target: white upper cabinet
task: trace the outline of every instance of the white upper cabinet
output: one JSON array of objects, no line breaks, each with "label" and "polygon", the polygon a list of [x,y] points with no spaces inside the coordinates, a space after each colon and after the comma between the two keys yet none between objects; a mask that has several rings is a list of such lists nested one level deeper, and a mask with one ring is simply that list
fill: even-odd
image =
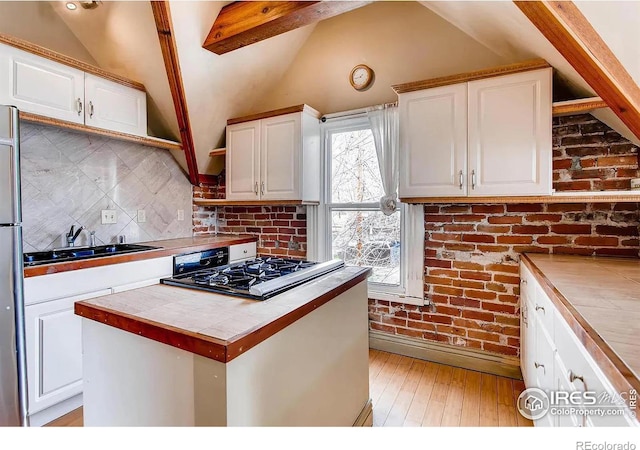
[{"label": "white upper cabinet", "polygon": [[551,68],[532,71],[468,82],[469,122],[468,132],[469,152],[469,167],[471,178],[470,196],[519,195],[531,195],[550,194],[552,183],[552,119]]},{"label": "white upper cabinet", "polygon": [[122,85],[90,74],[85,74],[85,124],[96,127],[143,136],[147,136],[147,121],[146,98],[145,92]]},{"label": "white upper cabinet", "polygon": [[319,142],[319,123],[316,111],[308,111],[305,107],[304,111],[274,116],[227,126],[226,177],[227,191],[226,196],[227,200],[245,200],[276,201],[280,200],[310,202],[319,202],[320,147]]},{"label": "white upper cabinet", "polygon": [[147,136],[147,116],[146,95],[144,91],[120,84],[15,48],[0,43],[0,104],[14,105],[22,111],[65,121],[134,135]]},{"label": "white upper cabinet", "polygon": [[14,105],[21,110],[53,118],[80,124],[84,124],[84,72],[31,54],[5,45],[0,45],[0,104]]},{"label": "white upper cabinet", "polygon": [[254,121],[227,126],[226,179],[226,199],[243,200],[255,200],[259,195],[259,176],[260,154],[259,150],[260,144],[260,121]]},{"label": "white upper cabinet", "polygon": [[400,198],[439,197],[548,195],[552,193],[552,116],[551,67],[399,94],[400,128],[400,175],[399,194]]},{"label": "white upper cabinet", "polygon": [[467,184],[465,180],[467,171],[467,89],[465,84],[458,84],[403,94],[399,104],[401,121],[400,134],[400,143],[402,150],[400,161],[400,197],[425,196],[462,196],[467,194]]}]

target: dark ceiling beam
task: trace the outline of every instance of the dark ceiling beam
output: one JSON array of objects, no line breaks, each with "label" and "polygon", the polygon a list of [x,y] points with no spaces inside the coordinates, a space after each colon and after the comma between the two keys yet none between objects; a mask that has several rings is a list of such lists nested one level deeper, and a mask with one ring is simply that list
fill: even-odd
[{"label": "dark ceiling beam", "polygon": [[223,54],[292,30],[344,13],[371,3],[371,1],[236,1],[222,8],[213,25],[203,45],[204,48],[218,54]]},{"label": "dark ceiling beam", "polygon": [[191,184],[198,185],[199,179],[195,149],[187,106],[186,98],[172,26],[171,16],[168,1],[154,1],[150,2],[152,8],[170,88],[179,127],[182,145],[185,155]]},{"label": "dark ceiling beam", "polygon": [[513,1],[517,6],[582,77],[622,121],[636,137],[640,138],[640,88],[593,27],[572,1]]}]

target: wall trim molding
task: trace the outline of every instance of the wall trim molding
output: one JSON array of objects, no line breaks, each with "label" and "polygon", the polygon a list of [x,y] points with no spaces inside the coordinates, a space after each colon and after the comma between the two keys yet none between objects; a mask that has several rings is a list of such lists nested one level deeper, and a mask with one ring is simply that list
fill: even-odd
[{"label": "wall trim molding", "polygon": [[522,380],[522,376],[519,364],[519,359],[515,357],[490,353],[473,349],[413,338],[389,334],[369,329],[369,346],[373,349],[394,353],[410,357],[496,375]]},{"label": "wall trim molding", "polygon": [[371,398],[369,398],[359,415],[354,422],[353,427],[369,427],[373,426],[372,416],[373,412],[373,407]]}]

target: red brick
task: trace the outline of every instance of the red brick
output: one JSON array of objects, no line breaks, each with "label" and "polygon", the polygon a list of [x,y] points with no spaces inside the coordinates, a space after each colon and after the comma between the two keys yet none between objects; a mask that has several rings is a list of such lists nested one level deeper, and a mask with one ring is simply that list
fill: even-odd
[{"label": "red brick", "polygon": [[553,183],[554,188],[558,191],[586,191],[591,190],[591,185],[590,181],[581,180],[583,181],[559,182]]},{"label": "red brick", "polygon": [[600,235],[619,236],[638,236],[638,226],[619,226],[621,227],[606,225],[596,225],[596,233]]},{"label": "red brick", "polygon": [[488,223],[493,224],[518,224],[522,223],[522,216],[496,216],[494,217],[488,217]]},{"label": "red brick", "polygon": [[487,322],[493,322],[495,317],[492,313],[482,311],[466,310],[462,310],[462,317],[464,318],[471,319],[475,319]]},{"label": "red brick", "polygon": [[433,285],[433,292],[439,294],[455,296],[459,296],[463,294],[463,289],[451,287],[435,285],[434,287]]},{"label": "red brick", "polygon": [[453,325],[463,327],[469,329],[482,329],[482,324],[473,320],[464,319],[460,318],[454,318],[453,321]]},{"label": "red brick", "polygon": [[575,239],[574,244],[576,245],[598,247],[614,247],[618,245],[618,238],[614,237],[608,237],[586,236],[580,236]]},{"label": "red brick", "polygon": [[454,317],[456,317],[460,316],[460,310],[461,309],[450,306],[446,306],[440,305],[441,306],[437,306],[436,312],[439,314],[446,315]]},{"label": "red brick", "polygon": [[471,298],[485,300],[492,300],[497,298],[497,296],[496,292],[491,291],[477,290],[466,289],[464,293],[465,296]]},{"label": "red brick", "polygon": [[517,295],[500,294],[499,296],[498,294],[498,300],[502,302],[513,303],[517,303],[519,299]]},{"label": "red brick", "polygon": [[457,215],[453,216],[455,222],[478,222],[484,219],[485,217],[484,215],[470,214],[464,214],[462,215]]},{"label": "red brick", "polygon": [[463,297],[451,297],[449,300],[450,304],[458,306],[461,306],[475,308],[480,308],[481,304],[482,303],[478,300],[470,299]]},{"label": "red brick", "polygon": [[497,323],[502,323],[502,324],[518,326],[520,322],[518,317],[505,316],[501,315],[495,315],[495,319]]},{"label": "red brick", "polygon": [[474,231],[475,229],[475,225],[471,224],[446,224],[443,226],[443,230],[447,232],[465,232]]},{"label": "red brick", "polygon": [[458,269],[475,270],[484,270],[484,265],[478,263],[463,261],[454,261],[452,266]]},{"label": "red brick", "polygon": [[531,236],[498,236],[497,241],[500,244],[528,244],[532,243],[533,239]]},{"label": "red brick", "polygon": [[438,334],[447,334],[455,336],[466,336],[467,330],[463,328],[444,325],[440,324],[436,326],[437,330],[436,330]]},{"label": "red brick", "polygon": [[563,247],[553,247],[553,254],[563,254],[582,255],[589,256],[593,254],[594,250],[590,248]]},{"label": "red brick", "polygon": [[552,245],[565,244],[569,242],[569,238],[565,236],[540,236],[536,238],[537,243],[542,244],[548,244]]},{"label": "red brick", "polygon": [[400,326],[406,327],[407,325],[407,320],[402,318],[399,318],[391,316],[383,316],[382,319],[382,323],[389,325]]},{"label": "red brick", "polygon": [[543,212],[543,204],[524,204],[510,204],[506,205],[507,207],[507,212]]},{"label": "red brick", "polygon": [[370,322],[370,325],[371,329],[388,333],[393,334],[394,334],[395,330],[395,327],[390,326],[382,324],[375,322]]},{"label": "red brick", "polygon": [[441,212],[444,213],[469,213],[470,211],[470,205],[451,205],[447,206],[442,206],[441,208]]},{"label": "red brick", "polygon": [[425,313],[423,316],[423,320],[426,322],[450,324],[452,323],[452,317],[447,316],[443,315],[433,314],[429,314]]},{"label": "red brick", "polygon": [[486,270],[494,272],[501,272],[512,273],[516,274],[519,273],[519,266],[515,263],[511,265],[505,264],[490,264],[486,266]]},{"label": "red brick", "polygon": [[477,245],[477,249],[481,252],[490,253],[503,253],[508,251],[510,247],[498,245],[479,245],[481,244]]},{"label": "red brick", "polygon": [[447,250],[471,252],[471,251],[475,250],[475,246],[474,244],[466,243],[445,243],[444,246]]},{"label": "red brick", "polygon": [[551,233],[562,234],[591,234],[591,225],[585,224],[559,224],[557,225],[551,225]]},{"label": "red brick", "polygon": [[428,272],[431,276],[444,276],[448,277],[457,278],[459,273],[457,272],[459,271],[444,269],[429,269]]},{"label": "red brick", "polygon": [[491,273],[486,272],[474,271],[460,271],[460,278],[466,279],[477,280],[487,281],[491,281]]},{"label": "red brick", "polygon": [[464,234],[461,239],[465,242],[490,243],[495,243],[495,236],[483,234]]},{"label": "red brick", "polygon": [[549,227],[545,225],[514,225],[512,228],[512,232],[515,234],[547,234],[549,231]]},{"label": "red brick", "polygon": [[602,157],[598,158],[598,167],[608,167],[631,166],[638,166],[638,160],[637,156],[633,155],[634,156],[614,156]]},{"label": "red brick", "polygon": [[450,278],[442,277],[429,276],[425,276],[427,277],[424,277],[424,282],[428,284],[436,285],[440,285],[447,286],[452,285],[452,281],[454,281]]},{"label": "red brick", "polygon": [[482,309],[488,311],[505,313],[510,314],[515,314],[515,306],[511,304],[499,303],[494,303],[482,301]]},{"label": "red brick", "polygon": [[517,348],[500,345],[488,342],[483,342],[483,349],[487,351],[502,354],[514,356],[518,356],[518,350]]},{"label": "red brick", "polygon": [[486,289],[497,292],[499,292],[503,293],[507,291],[506,287],[502,284],[498,283],[487,283],[486,285]]},{"label": "red brick", "polygon": [[480,281],[463,280],[453,279],[455,280],[451,280],[451,284],[454,286],[458,287],[476,289],[483,289],[484,287],[484,283]]},{"label": "red brick", "polygon": [[430,267],[451,268],[452,266],[452,262],[447,260],[436,259],[430,258],[425,258],[425,266]]},{"label": "red brick", "polygon": [[430,239],[437,241],[460,241],[461,239],[461,234],[455,233],[430,233]]},{"label": "red brick", "polygon": [[468,330],[467,335],[468,337],[478,339],[478,340],[498,342],[500,341],[500,337],[498,334],[477,330]]},{"label": "red brick", "polygon": [[508,233],[510,230],[512,228],[506,225],[499,226],[501,225],[486,225],[482,224],[477,226],[477,230],[478,232],[487,233],[494,233],[501,234]]},{"label": "red brick", "polygon": [[453,220],[453,216],[451,215],[437,214],[425,214],[425,222],[446,223],[452,222]]},{"label": "red brick", "polygon": [[504,213],[505,209],[505,205],[499,204],[501,205],[472,205],[472,213],[500,214]]},{"label": "red brick", "polygon": [[493,280],[496,282],[504,283],[509,284],[519,285],[520,281],[520,277],[518,276],[512,276],[510,275],[498,274],[497,273],[493,275]]},{"label": "red brick", "polygon": [[598,248],[594,250],[596,255],[607,256],[620,256],[637,258],[639,253],[638,248]]}]

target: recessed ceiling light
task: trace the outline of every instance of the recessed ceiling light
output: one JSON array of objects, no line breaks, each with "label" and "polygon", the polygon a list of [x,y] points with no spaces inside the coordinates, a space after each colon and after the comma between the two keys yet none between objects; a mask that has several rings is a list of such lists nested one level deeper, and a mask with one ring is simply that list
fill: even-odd
[{"label": "recessed ceiling light", "polygon": [[71,2],[67,2],[66,4],[66,8],[73,11],[77,9],[77,5],[75,3]]}]

